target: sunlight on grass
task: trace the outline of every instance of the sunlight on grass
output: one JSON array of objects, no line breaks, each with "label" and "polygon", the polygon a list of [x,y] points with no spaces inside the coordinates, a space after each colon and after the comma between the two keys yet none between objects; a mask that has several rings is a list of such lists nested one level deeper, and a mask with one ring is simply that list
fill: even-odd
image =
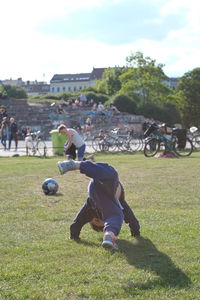
[{"label": "sunlight on grass", "polygon": [[[146,158],[141,154],[132,155],[128,154],[97,154],[96,158],[98,162],[107,162],[113,165],[118,170],[120,178],[125,188],[127,201],[140,221],[142,238],[136,239],[130,236],[129,228],[124,222],[118,241],[120,251],[116,253],[104,250],[101,246],[103,234],[92,231],[89,225],[85,225],[81,233],[81,241],[78,243],[69,239],[69,227],[79,209],[87,198],[87,186],[90,180],[78,172],[69,173],[63,176],[59,175],[57,167],[58,157],[43,159],[34,157],[0,158],[1,176],[0,205],[0,299],[160,299],[198,299],[200,286],[199,233],[199,167],[200,153],[194,153],[190,158],[182,159],[164,159]],[[58,181],[59,187],[58,193],[54,196],[45,196],[41,189],[42,181],[49,177],[53,177]]]}]

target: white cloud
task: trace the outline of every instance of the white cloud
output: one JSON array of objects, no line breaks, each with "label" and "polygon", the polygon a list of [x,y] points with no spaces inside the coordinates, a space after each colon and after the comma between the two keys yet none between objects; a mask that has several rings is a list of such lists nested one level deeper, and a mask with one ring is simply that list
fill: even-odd
[{"label": "white cloud", "polygon": [[[43,75],[45,72],[45,78],[48,82],[55,73],[67,73],[90,72],[93,67],[106,67],[125,64],[125,58],[131,54],[131,52],[140,51],[154,59],[159,63],[165,63],[164,70],[168,76],[181,76],[187,71],[199,66],[200,38],[200,25],[199,10],[200,2],[197,0],[173,0],[162,1],[163,5],[160,12],[160,16],[154,20],[159,25],[164,17],[172,14],[181,16],[183,21],[183,25],[181,29],[171,30],[163,40],[158,41],[139,39],[129,44],[118,46],[106,45],[95,40],[84,41],[70,40],[49,35],[47,36],[38,32],[38,25],[42,20],[53,17],[61,17],[80,7],[99,7],[107,3],[105,0],[59,0],[56,2],[52,0],[37,0],[33,1],[21,0],[8,0],[1,3],[1,16],[0,20],[1,34],[1,40],[0,55],[1,59],[0,74],[0,79],[21,77],[25,80],[43,80]],[[112,0],[113,3],[123,4],[123,0]],[[160,1],[154,0],[154,3],[160,3]]]}]

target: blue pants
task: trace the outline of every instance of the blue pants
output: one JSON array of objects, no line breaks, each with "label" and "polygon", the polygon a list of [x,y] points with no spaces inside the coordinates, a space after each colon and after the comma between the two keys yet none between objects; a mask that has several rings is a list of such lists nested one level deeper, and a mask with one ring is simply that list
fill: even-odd
[{"label": "blue pants", "polygon": [[83,160],[84,155],[86,146],[84,143],[81,147],[77,148],[78,152],[78,160]]},{"label": "blue pants", "polygon": [[11,133],[9,137],[9,150],[11,147],[11,142],[14,138],[15,143],[15,147],[17,150],[18,142],[18,138],[17,134],[13,134]]},{"label": "blue pants", "polygon": [[1,142],[4,147],[5,150],[6,148],[7,135],[2,135],[1,140]]},{"label": "blue pants", "polygon": [[112,231],[116,235],[118,235],[121,229],[122,224],[124,217],[123,212],[117,201],[116,196],[116,192],[119,181],[118,174],[116,170],[111,166],[107,164],[103,163],[94,163],[90,161],[85,161],[80,163],[80,172],[91,178],[92,178],[88,188],[89,198],[92,202],[95,209],[95,207],[101,211],[102,217],[104,224],[104,231]]}]

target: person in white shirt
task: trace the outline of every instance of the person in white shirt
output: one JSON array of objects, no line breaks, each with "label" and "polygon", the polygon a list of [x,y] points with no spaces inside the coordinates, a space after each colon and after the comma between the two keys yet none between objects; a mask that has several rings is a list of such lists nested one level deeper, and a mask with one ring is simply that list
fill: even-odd
[{"label": "person in white shirt", "polygon": [[67,142],[64,147],[65,152],[66,151],[69,150],[72,145],[72,144],[76,147],[78,154],[78,160],[81,161],[83,160],[86,147],[86,145],[83,139],[75,129],[71,128],[67,128],[66,125],[62,124],[58,126],[58,133],[63,134],[65,134],[67,138]]}]

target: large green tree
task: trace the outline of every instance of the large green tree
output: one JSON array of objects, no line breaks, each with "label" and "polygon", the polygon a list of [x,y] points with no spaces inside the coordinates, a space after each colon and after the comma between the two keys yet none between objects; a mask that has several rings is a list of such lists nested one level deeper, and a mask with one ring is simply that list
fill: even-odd
[{"label": "large green tree", "polygon": [[105,70],[100,81],[99,79],[96,83],[96,87],[99,93],[104,93],[110,96],[116,94],[121,88],[121,83],[119,78],[122,73],[123,75],[124,69],[123,67],[116,67],[112,68],[109,68]]},{"label": "large green tree", "polygon": [[182,121],[185,127],[195,126],[200,127],[200,68],[196,68],[191,71],[186,73],[185,73],[183,77],[181,77],[177,86],[176,102],[180,112]]},{"label": "large green tree", "polygon": [[157,62],[149,57],[144,57],[141,52],[137,52],[127,58],[127,67],[125,72],[120,76],[121,86],[120,92],[127,94],[131,96],[134,94],[138,94],[143,102],[148,102],[159,103],[163,102],[165,97],[173,91],[164,83],[168,78],[164,73],[162,69],[164,65],[155,63]]}]

